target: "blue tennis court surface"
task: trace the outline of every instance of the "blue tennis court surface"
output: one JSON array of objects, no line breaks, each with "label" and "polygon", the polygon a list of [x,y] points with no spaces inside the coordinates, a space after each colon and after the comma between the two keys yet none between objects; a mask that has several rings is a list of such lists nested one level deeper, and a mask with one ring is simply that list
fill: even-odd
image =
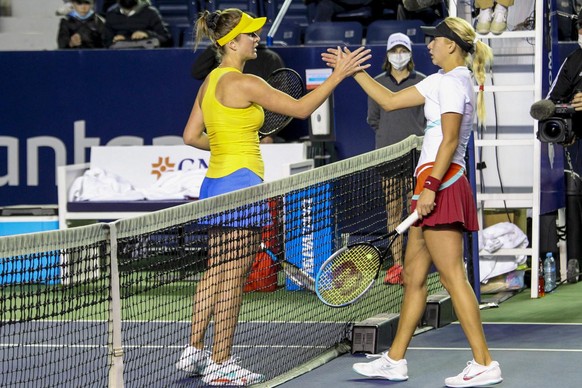
[{"label": "blue tennis court surface", "polygon": [[[485,324],[484,329],[493,358],[501,364],[504,381],[496,386],[505,388],[544,387],[568,388],[580,386],[582,379],[582,324],[527,324]],[[431,330],[414,337],[407,354],[409,377],[408,382],[392,382],[385,380],[368,379],[352,371],[352,363],[366,361],[365,354],[346,354],[308,373],[281,385],[285,388],[329,387],[340,388],[394,386],[405,388],[443,387],[445,378],[458,374],[472,357],[470,349],[459,324],[452,324],[442,328]]]}]

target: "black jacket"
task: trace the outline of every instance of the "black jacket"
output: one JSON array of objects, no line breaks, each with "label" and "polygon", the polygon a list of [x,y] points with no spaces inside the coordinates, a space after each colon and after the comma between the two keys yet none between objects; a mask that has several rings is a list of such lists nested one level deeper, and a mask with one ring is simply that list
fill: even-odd
[{"label": "black jacket", "polygon": [[[59,49],[75,48],[74,49],[100,48],[104,47],[102,39],[102,35],[104,30],[104,19],[100,16],[96,14],[87,19],[83,20],[69,15],[65,18],[61,19],[58,34],[57,41]],[[81,37],[81,46],[73,47],[69,47],[69,42],[72,35],[76,34],[77,32]]]},{"label": "black jacket", "polygon": [[582,92],[582,48],[578,48],[569,55],[567,57],[563,63],[550,90],[548,98],[554,102],[562,102],[569,103],[576,92]]},{"label": "black jacket", "polygon": [[[582,91],[582,48],[578,48],[565,58],[554,82],[551,87],[548,98],[556,103],[570,103],[575,94]],[[572,126],[578,137],[582,137],[582,112],[575,112],[572,117]]]},{"label": "black jacket", "polygon": [[[266,80],[273,71],[284,67],[284,63],[280,56],[275,52],[260,43],[257,47],[257,59],[246,61],[244,69],[244,73],[256,75]],[[210,45],[201,53],[197,57],[192,66],[191,72],[193,77],[198,80],[203,80],[215,68],[219,65],[216,55],[216,50],[214,46]]]},{"label": "black jacket", "polygon": [[163,23],[162,18],[159,12],[156,8],[148,6],[138,6],[135,13],[131,16],[127,16],[122,13],[120,8],[118,7],[107,13],[105,23],[105,28],[103,36],[105,46],[109,47],[113,42],[114,35],[124,35],[126,40],[131,40],[131,35],[136,31],[142,31],[147,33],[149,38],[157,38],[162,46],[169,46],[171,42],[171,36],[167,29]]}]

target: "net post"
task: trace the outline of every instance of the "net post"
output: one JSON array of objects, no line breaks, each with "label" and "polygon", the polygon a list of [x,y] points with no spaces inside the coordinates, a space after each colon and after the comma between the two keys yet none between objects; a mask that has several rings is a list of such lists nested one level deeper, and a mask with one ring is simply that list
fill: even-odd
[{"label": "net post", "polygon": [[120,286],[117,252],[117,229],[115,223],[109,223],[110,247],[110,273],[111,277],[110,282],[111,292],[110,313],[108,322],[109,328],[108,332],[109,334],[108,346],[110,362],[111,367],[109,371],[108,378],[109,382],[108,387],[113,388],[124,388],[123,373],[124,366],[123,361],[122,335],[121,328],[121,309]]}]

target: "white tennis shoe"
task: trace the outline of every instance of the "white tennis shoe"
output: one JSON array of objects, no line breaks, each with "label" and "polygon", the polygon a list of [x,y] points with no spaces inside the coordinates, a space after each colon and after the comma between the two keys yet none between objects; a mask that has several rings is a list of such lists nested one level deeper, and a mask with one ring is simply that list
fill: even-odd
[{"label": "white tennis shoe", "polygon": [[467,363],[467,367],[459,374],[457,376],[446,378],[445,383],[446,386],[455,388],[460,387],[480,387],[487,386],[499,383],[503,380],[501,374],[501,370],[498,362],[492,361],[490,365],[486,366],[480,365],[473,360],[468,362]]},{"label": "white tennis shoe", "polygon": [[192,346],[186,346],[183,351],[179,360],[175,365],[176,369],[195,375],[200,375],[206,367],[210,358],[210,353],[207,351],[198,349]]},{"label": "white tennis shoe", "polygon": [[508,8],[507,8],[500,4],[497,4],[493,13],[492,21],[490,26],[490,30],[493,34],[498,35],[504,32],[507,28],[507,20]]},{"label": "white tennis shoe", "polygon": [[392,381],[404,381],[408,379],[407,370],[407,363],[405,359],[395,361],[389,358],[387,353],[383,353],[380,355],[367,355],[366,358],[377,358],[376,360],[365,363],[357,363],[353,365],[353,370],[358,373],[366,377],[386,379]]},{"label": "white tennis shoe", "polygon": [[212,386],[247,386],[264,381],[264,376],[260,374],[252,372],[238,365],[238,359],[231,357],[230,359],[221,364],[217,364],[210,358],[208,364],[204,370],[202,380],[206,384]]},{"label": "white tennis shoe", "polygon": [[475,29],[478,34],[487,34],[490,32],[491,24],[493,17],[493,8],[487,8],[485,9],[480,9],[477,19],[477,23]]}]

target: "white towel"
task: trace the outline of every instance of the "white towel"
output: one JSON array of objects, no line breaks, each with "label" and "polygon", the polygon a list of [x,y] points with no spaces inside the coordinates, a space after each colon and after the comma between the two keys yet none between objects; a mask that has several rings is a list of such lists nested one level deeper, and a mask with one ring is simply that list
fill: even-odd
[{"label": "white towel", "polygon": [[[529,243],[526,235],[514,224],[507,222],[503,222],[491,226],[479,232],[479,248],[488,252],[493,253],[501,248],[526,248]],[[480,276],[480,281],[484,283],[489,279],[496,276],[513,271],[521,264],[526,263],[527,255],[507,256],[497,256],[481,255],[479,260]]]}]

